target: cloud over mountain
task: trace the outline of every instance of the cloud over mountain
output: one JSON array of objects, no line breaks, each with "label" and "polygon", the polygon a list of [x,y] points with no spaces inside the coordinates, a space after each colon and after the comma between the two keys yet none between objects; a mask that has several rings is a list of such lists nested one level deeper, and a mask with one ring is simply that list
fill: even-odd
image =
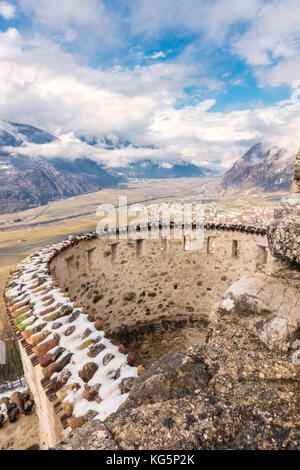
[{"label": "cloud over mountain", "polygon": [[[14,3],[0,2],[6,5],[6,22],[0,30],[0,80],[6,89],[6,105],[0,105],[0,119],[28,123],[46,129],[60,138],[60,145],[52,141],[43,151],[44,156],[51,158],[58,156],[75,159],[79,153],[110,166],[121,166],[144,159],[174,163],[189,162],[198,166],[226,169],[253,144],[259,141],[269,146],[283,147],[294,153],[300,139],[300,106],[296,80],[299,57],[299,32],[296,26],[300,7],[294,0],[240,2],[233,0],[217,0],[213,2],[190,0],[186,3],[166,0],[149,2],[142,0],[116,2],[114,9],[108,2],[93,0],[85,3],[74,0],[55,2],[20,0]],[[95,147],[78,140],[79,136],[100,139],[109,134],[134,142],[134,146],[109,150],[99,145]],[[37,144],[27,145],[27,154],[38,157],[40,150]],[[246,100],[245,93],[255,96],[260,93],[265,102]],[[269,86],[283,83],[289,86],[282,94]],[[222,109],[218,102],[228,95],[226,107]],[[231,103],[231,97],[240,94],[240,102]],[[250,89],[252,77],[256,79],[255,89]],[[14,23],[13,19],[19,16],[26,20]],[[7,5],[14,9],[8,14]],[[272,99],[266,93],[275,93]],[[222,54],[227,65],[222,63]]]}]

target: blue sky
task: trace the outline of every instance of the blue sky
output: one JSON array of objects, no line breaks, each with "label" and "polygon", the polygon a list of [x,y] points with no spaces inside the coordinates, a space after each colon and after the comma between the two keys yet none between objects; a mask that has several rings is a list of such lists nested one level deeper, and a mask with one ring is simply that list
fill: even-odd
[{"label": "blue sky", "polygon": [[[83,35],[71,42],[65,39],[63,30],[55,31],[55,25],[49,24],[47,28],[43,22],[39,21],[38,16],[33,15],[35,2],[1,2],[15,8],[14,14],[6,18],[0,17],[0,28],[3,32],[9,27],[17,28],[25,37],[37,32],[52,37],[65,51],[74,55],[79,62],[87,64],[94,68],[101,67],[105,69],[118,65],[131,69],[138,65],[145,66],[155,62],[162,62],[185,61],[194,65],[196,70],[193,75],[193,85],[182,88],[187,96],[177,105],[192,104],[207,98],[216,98],[216,103],[211,111],[235,109],[244,109],[249,106],[269,105],[290,97],[289,85],[283,83],[273,86],[261,83],[255,74],[255,70],[245,59],[234,52],[230,45],[233,38],[242,36],[252,24],[245,18],[232,24],[225,41],[221,44],[214,41],[207,41],[201,28],[190,28],[182,22],[181,27],[170,24],[166,24],[152,34],[148,30],[146,35],[141,31],[132,31],[128,24],[131,18],[128,8],[128,3],[121,0],[106,0],[102,2],[106,9],[108,17],[115,15],[115,21],[119,23],[118,33],[120,41],[116,40],[101,47],[94,46],[86,53],[78,49],[78,39],[82,41]],[[221,87],[212,90],[202,85],[203,63],[207,75],[214,77]],[[72,17],[68,26],[76,30],[78,24]],[[92,39],[94,33],[92,29],[88,34]],[[199,66],[199,75],[196,73]],[[68,2],[71,8],[72,2]]]},{"label": "blue sky", "polygon": [[[300,76],[300,2],[296,0],[171,0],[52,0],[0,0],[0,79],[6,91],[6,105],[0,108],[0,119],[24,120],[63,135],[81,133],[103,135],[109,133],[120,135],[141,144],[153,144],[161,150],[152,157],[158,159],[187,160],[203,165],[220,159],[227,167],[252,142],[263,139],[267,145],[295,146],[295,131],[298,127],[298,92]],[[139,159],[145,156],[137,151],[130,156],[116,155],[115,159]],[[99,154],[99,160],[107,158]]]}]

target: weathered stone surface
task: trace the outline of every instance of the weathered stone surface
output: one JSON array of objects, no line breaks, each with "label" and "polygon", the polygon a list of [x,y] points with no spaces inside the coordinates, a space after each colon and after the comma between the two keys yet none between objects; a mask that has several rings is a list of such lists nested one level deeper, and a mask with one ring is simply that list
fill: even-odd
[{"label": "weathered stone surface", "polygon": [[32,400],[27,400],[24,404],[24,409],[25,415],[29,415],[31,412],[34,405],[34,401]]},{"label": "weathered stone surface", "polygon": [[49,379],[55,371],[56,372],[61,372],[70,362],[73,354],[71,353],[70,353],[65,356],[59,361],[53,363],[49,365],[45,368],[43,370],[43,374],[46,379]]},{"label": "weathered stone surface", "polygon": [[45,379],[50,379],[51,376],[55,373],[57,368],[57,364],[55,363],[51,363],[53,364],[50,364],[42,370],[43,374],[43,375]]},{"label": "weathered stone surface", "polygon": [[21,398],[21,393],[19,392],[14,392],[11,396],[11,398],[10,399],[12,403],[16,404],[17,407],[20,413],[24,414],[24,407],[23,402]]},{"label": "weathered stone surface", "polygon": [[300,324],[300,290],[289,286],[285,285],[275,278],[262,273],[258,273],[253,276],[244,277],[235,283],[226,291],[221,300],[214,305],[209,319],[216,321],[223,318],[229,318],[244,326],[257,336],[261,341],[271,348],[277,348],[283,350],[287,350],[296,337]]},{"label": "weathered stone surface", "polygon": [[51,384],[54,391],[56,392],[62,388],[67,383],[69,379],[72,374],[71,373],[68,369],[64,369],[58,376],[51,380]]},{"label": "weathered stone surface", "polygon": [[32,349],[32,350],[35,354],[38,357],[45,354],[46,353],[59,344],[60,338],[60,336],[56,333],[55,332],[53,339],[52,339],[41,344],[40,345],[33,348]]},{"label": "weathered stone surface", "polygon": [[46,323],[42,323],[37,326],[33,328],[32,333],[33,334],[37,333],[43,330],[43,327],[44,329],[46,325],[47,327],[47,323],[45,322]]},{"label": "weathered stone surface", "polygon": [[69,317],[68,322],[71,323],[75,321],[79,318],[80,315],[80,311],[79,310],[75,310],[77,311],[73,312],[71,316]]},{"label": "weathered stone surface", "polygon": [[[176,357],[175,362],[184,365],[175,368],[180,373],[171,375],[173,384],[181,393],[171,399],[170,388],[165,386],[169,383],[169,371],[174,369],[174,353],[168,354],[154,364],[137,382],[126,401],[119,410],[105,421],[106,426],[113,435],[119,447],[126,450],[137,449],[193,449],[298,449],[300,444],[300,437],[297,426],[297,396],[299,384],[299,378],[296,367],[291,363],[288,355],[268,349],[244,328],[229,321],[223,320],[210,331],[208,342],[205,346],[191,349],[187,354]],[[191,377],[191,388],[187,389],[183,386],[185,382],[180,370]],[[160,380],[163,385],[163,392],[153,386],[158,383],[157,373],[162,375]],[[199,369],[205,383],[199,383],[199,376],[194,372]]]},{"label": "weathered stone surface", "polygon": [[55,450],[118,450],[118,447],[113,437],[106,427],[105,424],[98,420],[94,420],[87,423],[81,427],[71,434],[68,438],[61,442],[56,445]]},{"label": "weathered stone surface", "polygon": [[15,403],[11,402],[10,401],[7,405],[7,411],[9,412],[18,407],[17,406]]},{"label": "weathered stone surface", "polygon": [[38,359],[41,366],[42,367],[46,367],[53,362],[57,361],[58,358],[62,355],[65,350],[66,349],[62,347],[58,347],[53,354],[49,353],[44,354],[44,355],[39,357]]},{"label": "weathered stone surface", "polygon": [[143,376],[137,378],[126,403],[128,407],[143,404],[161,402],[193,393],[196,389],[201,388],[208,383],[209,377],[206,366],[201,359],[195,361],[189,357],[187,353],[174,352],[170,352],[154,363],[146,372]]},{"label": "weathered stone surface", "polygon": [[[70,313],[64,313],[65,311],[67,312],[69,311],[65,310],[59,309],[50,315],[43,318],[48,322],[51,322],[56,320],[69,314]],[[67,305],[66,307],[68,307]]]},{"label": "weathered stone surface", "polygon": [[65,336],[69,336],[73,334],[76,329],[77,328],[73,325],[69,327],[65,330],[64,334]]},{"label": "weathered stone surface", "polygon": [[39,363],[43,368],[48,366],[52,361],[52,354],[48,353],[47,353],[37,359],[39,360]]},{"label": "weathered stone surface", "polygon": [[84,365],[82,370],[79,373],[79,377],[86,383],[90,380],[98,369],[98,365],[97,364],[93,362],[89,362]]},{"label": "weathered stone surface", "polygon": [[91,331],[89,328],[87,328],[82,335],[83,336],[80,338],[85,339],[92,333],[92,329]]},{"label": "weathered stone surface", "polygon": [[294,263],[300,264],[300,193],[294,193],[282,198],[278,205],[274,211],[274,220],[270,225],[268,231],[268,241],[271,252],[275,257]]},{"label": "weathered stone surface", "polygon": [[31,399],[30,398],[30,393],[27,391],[20,393],[20,398],[24,404],[27,400]]},{"label": "weathered stone surface", "polygon": [[10,423],[14,423],[16,421],[17,417],[18,416],[20,412],[18,408],[17,407],[13,409],[8,413],[8,415]]},{"label": "weathered stone surface", "polygon": [[63,403],[63,407],[64,413],[66,416],[68,418],[72,416],[74,408],[74,405],[71,403],[67,401]]},{"label": "weathered stone surface", "polygon": [[104,344],[100,343],[98,343],[89,347],[89,351],[91,356],[94,357],[96,357],[99,353],[105,349],[105,348]]},{"label": "weathered stone surface", "polygon": [[58,347],[54,352],[52,355],[52,361],[56,361],[63,353],[65,350],[66,349],[62,347]]},{"label": "weathered stone surface", "polygon": [[91,387],[87,384],[85,384],[84,389],[84,393],[83,391],[82,396],[83,398],[88,400],[89,401],[93,401],[96,397],[98,394],[100,388],[100,384],[95,384],[95,385]]},{"label": "weathered stone surface", "polygon": [[123,379],[121,383],[120,382],[119,387],[120,389],[122,394],[125,394],[130,392],[130,391],[133,387],[136,380],[136,378],[134,377],[130,377]]},{"label": "weathered stone surface", "polygon": [[49,331],[46,331],[39,333],[27,339],[27,341],[30,345],[34,347],[36,346],[41,342],[45,340],[50,334],[50,332]]},{"label": "weathered stone surface", "polygon": [[292,192],[295,193],[300,193],[300,149],[297,155],[295,163],[294,172],[294,178],[292,186]]},{"label": "weathered stone surface", "polygon": [[105,367],[115,356],[113,354],[109,353],[105,355],[102,362]]},{"label": "weathered stone surface", "polygon": [[68,418],[68,424],[72,430],[74,430],[79,427],[83,426],[86,422],[86,421],[85,417],[78,417],[72,416]]}]

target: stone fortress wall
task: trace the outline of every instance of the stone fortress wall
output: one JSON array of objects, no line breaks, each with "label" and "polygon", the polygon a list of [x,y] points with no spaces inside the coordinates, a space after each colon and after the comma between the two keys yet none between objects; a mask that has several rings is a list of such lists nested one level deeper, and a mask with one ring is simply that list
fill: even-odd
[{"label": "stone fortress wall", "polygon": [[[108,341],[121,346],[122,353],[128,351],[134,354],[136,366],[141,363],[147,368],[156,360],[169,351],[185,351],[191,344],[203,344],[207,329],[208,315],[214,303],[232,283],[246,273],[271,271],[273,259],[268,250],[266,234],[262,229],[206,226],[204,232],[204,242],[201,248],[196,247],[193,234],[179,240],[174,238],[173,228],[169,239],[146,240],[145,232],[137,232],[137,239],[100,239],[94,234],[75,237],[35,254],[22,266],[13,274],[6,291],[7,310],[18,337],[26,380],[34,396],[40,427],[40,448],[45,449],[55,445],[56,441],[66,436],[73,427],[85,423],[85,418],[67,418],[65,402],[59,402],[65,393],[52,391],[58,384],[48,377],[56,370],[69,369],[67,360],[60,366],[60,360],[54,362],[56,355],[57,342],[51,337],[56,317],[64,321],[58,332],[62,342],[67,324],[72,320],[70,312],[80,310],[90,329],[99,321]],[[73,355],[87,344],[74,330],[71,351]],[[60,313],[61,301],[72,307],[67,318]],[[56,307],[52,300],[58,295],[61,299]],[[75,372],[74,383],[78,381]]]},{"label": "stone fortress wall", "polygon": [[[53,363],[56,350],[51,354],[54,340],[47,337],[58,318],[67,322],[81,322],[74,309],[79,308],[91,330],[100,320],[100,326],[111,345],[122,343],[121,352],[133,351],[136,358],[134,365],[141,363],[147,368],[156,360],[170,351],[185,351],[194,344],[201,345],[207,340],[207,330],[208,316],[222,297],[221,315],[235,304],[230,289],[246,276],[268,276],[273,273],[277,262],[270,253],[265,230],[235,226],[214,226],[208,223],[205,227],[203,247],[196,246],[193,236],[175,240],[173,228],[169,241],[160,236],[157,240],[147,239],[144,232],[137,232],[136,239],[98,239],[95,233],[71,237],[66,241],[35,254],[29,260],[29,268],[26,263],[13,274],[6,292],[8,311],[18,336],[26,378],[35,399],[40,424],[41,448],[49,448],[75,428],[86,422],[85,416],[67,418],[65,403],[60,401],[71,385],[62,386],[66,392],[53,393],[52,387],[56,379],[47,380],[55,370],[61,370],[60,361]],[[76,329],[71,351],[85,350],[87,343],[83,335],[77,335]],[[286,301],[290,309],[290,298],[296,297],[284,287],[284,292],[280,293],[281,286],[276,284],[275,289]],[[249,295],[266,312],[265,298],[259,299],[261,289],[259,277],[257,296]],[[61,300],[70,306],[73,314],[66,317],[58,309],[63,310]],[[50,305],[48,309],[41,311],[34,306],[40,295],[43,303],[42,309]],[[51,301],[52,295],[61,297],[56,307]],[[24,331],[19,328],[33,317],[33,329],[29,322]],[[35,297],[27,303],[28,293],[31,289]],[[41,335],[39,323],[35,323],[38,318],[42,319],[43,330]],[[267,314],[266,319],[267,327],[274,316]],[[65,333],[63,324],[58,331],[60,335]],[[258,316],[259,331],[262,331],[262,322]],[[247,325],[249,329],[258,332],[252,325]],[[275,298],[267,292],[267,299]],[[100,365],[101,357],[94,361]],[[36,348],[31,347],[36,343],[41,344]],[[52,294],[56,288],[60,294]],[[246,308],[252,310],[249,301]],[[68,362],[64,362],[63,367],[68,367]],[[269,292],[274,293],[274,285]],[[244,303],[239,299],[238,306]],[[292,324],[293,331],[298,327]],[[280,305],[286,306],[280,299]],[[27,279],[25,287],[23,279]],[[245,295],[242,288],[243,300]]]},{"label": "stone fortress wall", "polygon": [[[37,363],[32,361],[30,356],[24,348],[21,340],[19,343],[19,347],[24,371],[24,375],[29,389],[32,393],[35,401],[34,405],[38,419],[39,431],[39,447],[41,450],[45,450],[54,445],[57,441],[57,439],[61,439],[67,435],[69,431],[66,426],[63,425],[60,419],[59,411],[61,412],[62,408],[57,399],[49,399],[51,398],[46,392],[43,386],[44,378],[42,367]],[[5,432],[5,427],[2,431]]]},{"label": "stone fortress wall", "polygon": [[[170,242],[166,249],[165,242],[134,242],[128,249],[123,241],[118,245],[106,243],[106,253],[95,239],[80,257],[75,245],[69,259],[57,258],[62,264],[57,266],[58,277],[66,270],[66,264],[79,270],[82,263],[85,272],[91,263],[96,263],[103,278],[111,279],[123,295],[123,302],[114,311],[113,300],[105,302],[105,286],[101,294],[93,292],[95,279],[100,279],[97,275],[86,282],[86,297],[91,309],[103,299],[106,325],[114,334],[114,328],[133,324],[135,309],[131,312],[127,302],[137,302],[137,306],[144,305],[149,318],[154,317],[158,307],[145,298],[148,293],[154,302],[158,295],[168,303],[170,296],[176,300],[165,311],[172,317],[171,306],[178,315],[195,314],[199,316],[209,312],[209,323],[204,348],[197,341],[194,347],[182,349],[183,352],[170,352],[154,363],[143,376],[137,379],[124,404],[103,423],[95,421],[87,424],[63,443],[57,445],[58,449],[84,449],[87,444],[96,449],[253,449],[258,450],[299,449],[300,293],[300,151],[296,160],[292,193],[281,200],[274,212],[274,220],[268,228],[268,246],[272,255],[268,252],[265,237],[258,237],[253,229],[237,238],[236,232],[214,231],[211,226],[206,226],[204,247],[200,250],[184,251],[186,243]],[[158,276],[168,275],[171,280],[157,284]],[[130,275],[137,272],[135,286],[130,285]],[[78,297],[84,294],[80,282],[77,286]],[[211,243],[213,235],[217,235],[213,253]],[[166,267],[162,274],[160,269],[163,258]],[[146,279],[142,264],[150,271]],[[145,288],[138,297],[134,295],[141,287]],[[99,315],[100,310],[94,309],[94,314]],[[122,262],[129,271],[123,271]],[[225,293],[217,298],[224,287]],[[95,300],[93,294],[102,297]]]},{"label": "stone fortress wall", "polygon": [[[142,363],[147,366],[166,352],[173,349],[178,350],[186,349],[188,343],[198,342],[212,307],[230,285],[244,275],[260,272],[271,273],[274,259],[269,252],[267,238],[263,230],[253,229],[246,232],[235,229],[206,226],[204,233],[204,242],[200,249],[197,248],[197,242],[187,236],[178,241],[172,228],[169,241],[162,238],[160,229],[159,239],[146,238],[145,233],[136,233],[136,239],[100,239],[96,237],[76,243],[50,262],[50,272],[58,281],[60,286],[83,305],[93,319],[100,319],[106,332],[120,341],[137,354]],[[179,327],[182,332],[174,333]]]},{"label": "stone fortress wall", "polygon": [[[13,272],[5,290],[7,310],[18,337],[26,376],[35,400],[41,425],[41,448],[47,448],[76,428],[81,429],[69,436],[67,447],[86,448],[88,441],[97,442],[98,449],[237,448],[298,448],[297,405],[299,398],[298,372],[300,325],[299,267],[300,259],[298,154],[295,170],[294,193],[284,198],[276,209],[274,221],[269,227],[267,241],[266,230],[247,227],[205,224],[203,247],[196,246],[192,236],[177,240],[172,229],[170,239],[148,240],[144,232],[138,232],[136,240],[98,239],[95,234],[76,236],[32,255]],[[111,393],[118,401],[118,411],[111,416]],[[103,422],[90,421],[95,412]],[[149,369],[145,372],[138,359]],[[161,361],[151,364],[162,355]],[[127,351],[134,351],[137,359]],[[75,402],[65,402],[73,397]],[[211,322],[208,328],[208,314]]]}]

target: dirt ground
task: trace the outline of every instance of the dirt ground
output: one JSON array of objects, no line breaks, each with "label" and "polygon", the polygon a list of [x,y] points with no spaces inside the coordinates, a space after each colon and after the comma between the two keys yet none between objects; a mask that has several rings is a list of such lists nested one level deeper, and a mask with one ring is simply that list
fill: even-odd
[{"label": "dirt ground", "polygon": [[37,415],[34,410],[31,415],[28,416],[20,415],[15,423],[11,423],[7,422],[0,431],[0,450],[27,450],[33,446],[34,446],[34,449],[38,449],[39,443],[39,434],[38,430],[39,428]]}]

